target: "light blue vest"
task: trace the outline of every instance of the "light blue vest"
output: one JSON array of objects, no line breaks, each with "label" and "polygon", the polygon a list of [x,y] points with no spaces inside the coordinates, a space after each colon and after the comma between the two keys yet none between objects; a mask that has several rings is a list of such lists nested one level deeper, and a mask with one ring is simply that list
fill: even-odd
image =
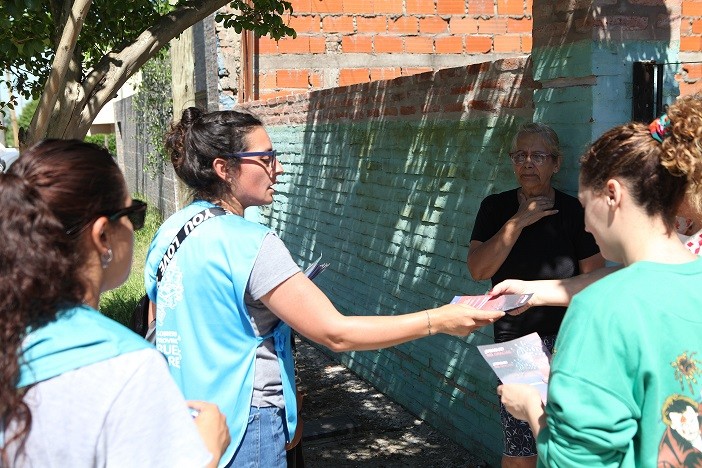
[{"label": "light blue vest", "polygon": [[171,216],[158,231],[148,253],[145,271],[146,291],[157,307],[156,347],[167,357],[171,373],[186,398],[215,402],[226,416],[232,441],[220,460],[221,467],[231,460],[243,437],[246,428],[253,391],[256,349],[265,339],[273,337],[281,371],[288,433],[292,436],[298,423],[289,327],[281,321],[270,335],[256,338],[244,300],[248,279],[264,238],[270,232],[268,228],[235,215],[218,216],[201,223],[182,243],[169,265],[157,290],[156,285],[156,269],[173,237],[190,218],[204,209],[215,205],[199,200]]},{"label": "light blue vest", "polygon": [[126,353],[152,347],[145,340],[120,324],[104,316],[96,310],[88,306],[78,306],[59,312],[55,320],[29,333],[22,342],[22,360],[18,388],[34,384],[61,375],[66,372],[100,362]]}]

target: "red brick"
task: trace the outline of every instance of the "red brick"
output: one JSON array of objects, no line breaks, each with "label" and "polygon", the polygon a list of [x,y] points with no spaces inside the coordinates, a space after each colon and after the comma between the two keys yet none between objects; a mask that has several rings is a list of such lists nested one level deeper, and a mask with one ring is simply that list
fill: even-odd
[{"label": "red brick", "polygon": [[326,37],[322,36],[309,37],[309,47],[310,53],[316,54],[325,53],[326,51]]},{"label": "red brick", "polygon": [[400,68],[375,68],[370,70],[370,77],[371,81],[383,80],[387,80],[396,78],[401,76],[401,72]]},{"label": "red brick", "polygon": [[388,32],[392,33],[405,34],[417,34],[418,30],[418,20],[414,17],[402,16],[394,20],[389,19],[388,24]]},{"label": "red brick", "polygon": [[401,37],[397,37],[383,36],[378,35],[374,37],[374,51],[377,53],[403,53],[403,41]]},{"label": "red brick", "polygon": [[430,34],[443,33],[448,32],[448,22],[440,17],[432,16],[426,17],[418,18],[419,26],[419,33]]},{"label": "red brick", "polygon": [[414,106],[401,106],[400,109],[400,114],[403,115],[413,115],[417,113],[417,108]]},{"label": "red brick", "polygon": [[310,84],[312,88],[317,89],[321,88],[323,85],[323,78],[321,73],[314,72],[310,74],[309,80],[309,84]]},{"label": "red brick", "polygon": [[702,48],[702,36],[689,36],[687,37],[681,37],[680,42],[680,52],[699,52]]},{"label": "red brick", "polygon": [[496,35],[493,39],[494,44],[493,51],[496,53],[517,52],[521,52],[521,39],[519,35]]},{"label": "red brick", "polygon": [[374,3],[379,0],[343,0],[343,11],[338,13],[351,14],[372,14],[374,11]]},{"label": "red brick", "polygon": [[311,0],[311,11],[321,13],[343,13],[343,4],[342,0]]},{"label": "red brick", "polygon": [[430,67],[403,67],[401,71],[402,71],[402,76],[409,76],[433,71],[434,70]]},{"label": "red brick", "polygon": [[293,28],[298,34],[307,32],[312,33],[316,33],[320,32],[320,17],[316,15],[301,16],[295,15],[290,18],[289,26]]},{"label": "red brick", "polygon": [[493,0],[470,0],[468,3],[468,14],[473,15],[494,15],[495,13],[494,3]]},{"label": "red brick", "polygon": [[357,32],[385,33],[387,30],[387,24],[385,16],[376,16],[374,17],[356,17]]},{"label": "red brick", "polygon": [[683,0],[682,5],[682,15],[684,16],[697,17],[702,16],[702,1]]},{"label": "red brick", "polygon": [[521,44],[522,52],[528,53],[531,52],[533,45],[533,39],[531,35],[527,35],[522,35],[521,40]]},{"label": "red brick", "polygon": [[436,14],[434,3],[433,1],[423,0],[406,0],[406,6],[405,4],[407,14]]},{"label": "red brick", "polygon": [[694,20],[692,23],[692,33],[697,34],[702,34],[702,20]]},{"label": "red brick", "polygon": [[492,51],[492,38],[488,36],[470,36],[466,38],[466,52],[471,53],[488,53]]},{"label": "red brick", "polygon": [[311,4],[312,0],[290,0],[293,10],[294,14],[311,12]]},{"label": "red brick", "polygon": [[351,36],[346,36],[342,37],[342,53],[372,53],[372,36],[362,36],[355,35]]},{"label": "red brick", "polygon": [[405,52],[410,53],[433,53],[433,42],[432,38],[428,37],[417,36],[415,37],[404,37],[405,45]]},{"label": "red brick", "polygon": [[506,18],[491,18],[487,19],[478,19],[478,32],[481,34],[505,34],[507,31],[507,23]]},{"label": "red brick", "polygon": [[435,38],[435,53],[463,53],[463,41],[462,37],[458,36],[447,36],[445,37],[439,37]]},{"label": "red brick", "polygon": [[350,16],[326,16],[322,18],[322,26],[324,33],[350,33],[354,32],[354,27],[353,18]]},{"label": "red brick", "polygon": [[279,53],[309,53],[309,36],[304,36],[298,35],[296,39],[288,38],[283,38],[278,41],[278,49]]},{"label": "red brick", "polygon": [[267,36],[257,38],[258,42],[258,50],[259,54],[278,54],[278,42],[274,40]]},{"label": "red brick", "polygon": [[375,0],[374,5],[374,13],[389,14],[403,14],[403,0]]},{"label": "red brick", "polygon": [[520,16],[524,14],[524,0],[497,0],[497,11],[498,15],[520,15]]},{"label": "red brick", "polygon": [[258,85],[260,89],[274,89],[276,86],[276,74],[275,70],[270,72],[264,72],[258,74]]},{"label": "red brick", "polygon": [[347,86],[352,84],[370,82],[370,77],[369,70],[364,68],[360,69],[341,69],[339,76],[339,86]]},{"label": "red brick", "polygon": [[680,96],[691,95],[697,93],[702,92],[702,81],[690,84],[684,82],[679,84],[680,92]]},{"label": "red brick", "polygon": [[507,18],[507,33],[531,33],[533,24],[533,20],[525,18],[516,19],[512,18]]},{"label": "red brick", "polygon": [[308,70],[303,69],[301,70],[278,70],[276,74],[276,84],[278,88],[307,88],[309,85],[309,79]]},{"label": "red brick", "polygon": [[474,34],[478,32],[478,22],[476,19],[463,17],[451,17],[449,24],[450,32],[453,34]]},{"label": "red brick", "polygon": [[688,64],[683,64],[683,70],[685,71],[687,79],[691,79],[698,80],[702,77],[702,64],[697,63],[697,64],[690,63]]},{"label": "red brick", "polygon": [[465,14],[465,0],[436,0],[437,4],[437,13],[441,15],[452,14]]}]

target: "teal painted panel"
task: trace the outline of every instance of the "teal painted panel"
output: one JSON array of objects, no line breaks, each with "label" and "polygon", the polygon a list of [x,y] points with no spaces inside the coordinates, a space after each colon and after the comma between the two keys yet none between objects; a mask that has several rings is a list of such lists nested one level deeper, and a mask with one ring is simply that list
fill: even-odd
[{"label": "teal painted panel", "polygon": [[[262,219],[276,229],[301,265],[321,254],[332,266],[315,281],[342,313],[367,315],[404,313],[448,303],[455,294],[483,294],[489,283],[472,281],[464,265],[470,236],[479,204],[486,195],[517,186],[507,154],[513,133],[524,119],[487,117],[464,120],[353,122],[303,126],[274,126],[267,128],[276,148],[282,148],[281,161],[286,172],[277,185],[276,201],[271,208],[262,210]],[[494,382],[474,345],[491,341],[491,327],[464,340],[438,335],[380,352],[346,353],[344,359],[352,369],[435,426],[454,434],[454,439],[481,452],[485,458],[493,462],[501,451],[501,440],[493,435],[499,428],[499,416],[494,410]],[[489,437],[476,435],[484,425],[492,425]],[[411,398],[404,393],[408,381],[414,382]],[[487,409],[478,410],[473,403],[487,401]],[[488,424],[484,411],[493,416]],[[465,377],[478,373],[480,378]]]}]

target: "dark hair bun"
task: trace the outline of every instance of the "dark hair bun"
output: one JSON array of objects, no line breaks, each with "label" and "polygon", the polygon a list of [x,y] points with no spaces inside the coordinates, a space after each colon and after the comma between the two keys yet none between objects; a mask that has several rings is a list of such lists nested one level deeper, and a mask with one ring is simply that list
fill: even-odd
[{"label": "dark hair bun", "polygon": [[195,122],[201,118],[203,114],[202,110],[196,107],[189,107],[184,110],[182,114],[181,121],[181,125],[188,127],[192,126]]}]

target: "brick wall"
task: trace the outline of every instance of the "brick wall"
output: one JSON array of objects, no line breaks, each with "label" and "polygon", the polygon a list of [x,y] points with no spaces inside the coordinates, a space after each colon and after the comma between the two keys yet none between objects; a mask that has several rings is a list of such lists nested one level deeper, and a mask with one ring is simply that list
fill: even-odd
[{"label": "brick wall", "polygon": [[[531,0],[292,0],[294,12],[288,22],[298,33],[297,39],[287,38],[276,41],[266,37],[256,39],[257,95],[260,99],[302,91],[348,85],[382,79],[387,79],[505,57],[528,54],[531,49]],[[219,29],[218,34],[221,43],[233,46],[222,52],[223,65],[235,69],[240,50],[232,41],[233,32]]]},{"label": "brick wall", "polygon": [[684,95],[702,91],[702,0],[682,0],[680,38],[680,58],[681,62],[689,62],[681,64],[681,69],[677,77],[680,88],[680,94]]},{"label": "brick wall", "polygon": [[[316,281],[342,313],[367,315],[404,313],[448,303],[455,294],[482,294],[489,286],[487,282],[474,282],[464,265],[472,226],[480,201],[488,194],[516,186],[507,154],[512,135],[519,124],[531,119],[533,82],[527,59],[506,59],[393,79],[313,92],[252,103],[248,107],[263,118],[286,171],[279,179],[274,205],[263,209],[262,220],[276,230],[301,265],[321,255],[332,265]],[[465,338],[435,336],[377,352],[344,353],[341,358],[351,369],[443,432],[495,463],[502,446],[495,389],[496,381],[474,346],[491,340],[491,328]]]}]

